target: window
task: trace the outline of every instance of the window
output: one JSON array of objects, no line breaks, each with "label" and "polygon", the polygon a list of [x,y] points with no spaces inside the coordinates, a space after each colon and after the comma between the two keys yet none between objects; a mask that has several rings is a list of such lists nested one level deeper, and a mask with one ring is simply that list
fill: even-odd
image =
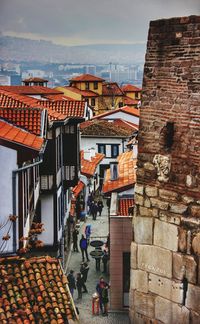
[{"label": "window", "polygon": [[94,90],[97,90],[98,88],[98,82],[94,82],[93,87],[94,85]]},{"label": "window", "polygon": [[119,145],[117,144],[112,144],[111,147],[111,156],[112,158],[116,158],[119,154]]},{"label": "window", "polygon": [[91,106],[95,106],[95,98],[92,98],[91,101]]},{"label": "window", "polygon": [[85,90],[89,90],[89,82],[85,82]]},{"label": "window", "polygon": [[69,181],[73,180],[75,177],[75,170],[76,172],[75,166],[66,166],[64,167],[65,173],[65,179]]},{"label": "window", "polygon": [[104,144],[98,144],[98,153],[101,153],[106,155],[106,145]]},{"label": "window", "polygon": [[56,159],[57,163],[57,172],[61,167],[62,160],[61,153],[62,155],[61,148],[61,136],[58,136],[56,139],[56,155],[57,161]]},{"label": "window", "polygon": [[118,108],[123,107],[123,102],[119,102],[118,106],[120,107]]}]

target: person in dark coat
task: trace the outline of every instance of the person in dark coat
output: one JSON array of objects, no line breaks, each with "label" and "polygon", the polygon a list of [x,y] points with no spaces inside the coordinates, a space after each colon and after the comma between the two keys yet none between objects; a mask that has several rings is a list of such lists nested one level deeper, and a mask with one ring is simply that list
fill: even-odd
[{"label": "person in dark coat", "polygon": [[93,220],[96,220],[98,209],[98,207],[97,202],[95,202],[91,204],[91,212]]},{"label": "person in dark coat", "polygon": [[73,298],[74,289],[76,289],[76,284],[74,275],[74,271],[72,270],[71,269],[68,275],[67,274],[68,284],[69,288],[72,296]]},{"label": "person in dark coat", "polygon": [[75,252],[79,252],[77,243],[78,241],[78,236],[79,232],[76,227],[75,227],[73,231],[72,237],[73,239],[73,251]]},{"label": "person in dark coat", "polygon": [[88,263],[86,262],[84,262],[81,267],[80,271],[82,275],[83,283],[83,293],[86,292],[86,293],[88,292],[87,288],[85,284],[86,283],[89,269]]},{"label": "person in dark coat", "polygon": [[99,199],[97,203],[98,208],[99,216],[101,216],[102,210],[104,206],[102,200]]},{"label": "person in dark coat", "polygon": [[109,259],[109,255],[107,251],[105,250],[104,249],[102,258],[103,268],[103,273],[107,273],[107,264]]},{"label": "person in dark coat", "polygon": [[76,284],[77,289],[78,293],[78,299],[82,299],[82,294],[83,280],[81,273],[77,273]]},{"label": "person in dark coat", "polygon": [[88,244],[87,240],[84,236],[83,234],[82,236],[79,243],[82,255],[82,259],[83,263],[85,260],[84,253],[88,262],[89,261],[88,252],[87,253]]}]

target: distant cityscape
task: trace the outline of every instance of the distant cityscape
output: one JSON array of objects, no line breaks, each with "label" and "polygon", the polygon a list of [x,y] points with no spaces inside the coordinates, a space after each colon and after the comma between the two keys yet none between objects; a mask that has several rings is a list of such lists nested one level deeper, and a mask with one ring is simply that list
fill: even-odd
[{"label": "distant cityscape", "polygon": [[31,77],[39,77],[48,79],[48,87],[52,87],[68,85],[70,79],[78,75],[86,73],[92,74],[100,77],[108,81],[116,82],[121,85],[129,83],[141,87],[142,83],[143,73],[144,56],[145,48],[143,44],[131,45],[99,45],[77,46],[71,47],[56,45],[51,42],[43,41],[36,41],[20,38],[4,36],[0,36],[0,85],[21,85],[22,80]]}]

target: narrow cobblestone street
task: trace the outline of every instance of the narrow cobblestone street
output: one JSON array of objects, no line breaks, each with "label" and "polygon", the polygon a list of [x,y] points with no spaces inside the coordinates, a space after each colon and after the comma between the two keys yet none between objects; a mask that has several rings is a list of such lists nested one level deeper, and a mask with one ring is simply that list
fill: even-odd
[{"label": "narrow cobblestone street", "polygon": [[[129,322],[128,314],[125,312],[117,312],[109,311],[108,317],[104,317],[101,315],[92,315],[92,296],[95,292],[97,283],[100,277],[103,276],[108,283],[109,281],[109,275],[102,274],[103,266],[101,262],[100,272],[96,270],[95,260],[90,256],[90,252],[95,249],[89,245],[88,252],[90,260],[88,263],[90,268],[88,274],[88,279],[86,285],[89,293],[83,293],[82,300],[77,300],[78,294],[77,290],[75,290],[74,295],[74,299],[75,303],[79,310],[80,314],[80,324],[89,324],[96,323],[101,324],[105,323],[122,324],[128,324]],[[84,232],[86,224],[91,224],[92,229],[91,240],[96,239],[100,239],[105,242],[108,234],[109,230],[107,207],[104,207],[101,217],[97,216],[97,221],[92,220],[91,216],[87,217],[86,222],[81,222],[79,234],[79,239]],[[80,249],[79,248],[79,253],[72,251],[67,270],[67,274],[71,268],[74,270],[75,276],[80,271],[80,267],[82,260]]]}]

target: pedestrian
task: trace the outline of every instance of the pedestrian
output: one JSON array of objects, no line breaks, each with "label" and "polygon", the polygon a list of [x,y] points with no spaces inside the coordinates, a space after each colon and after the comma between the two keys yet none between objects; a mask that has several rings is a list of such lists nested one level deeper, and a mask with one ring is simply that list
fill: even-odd
[{"label": "pedestrian", "polygon": [[76,281],[76,285],[78,293],[78,299],[82,299],[82,294],[83,280],[81,273],[79,273],[81,272],[77,273]]},{"label": "pedestrian", "polygon": [[107,273],[107,264],[109,259],[109,255],[107,251],[105,250],[104,249],[102,258],[103,266],[103,273]]},{"label": "pedestrian", "polygon": [[80,273],[81,271],[83,282],[83,286],[82,286],[84,290],[83,289],[83,293],[87,293],[88,291],[86,285],[86,283],[88,275],[89,267],[87,262],[84,262],[81,266]]},{"label": "pedestrian", "polygon": [[69,288],[72,296],[73,298],[74,289],[76,289],[76,284],[74,275],[74,271],[72,270],[71,269],[68,275],[67,274],[68,284]]},{"label": "pedestrian", "polygon": [[109,286],[107,283],[102,289],[102,296],[103,312],[103,316],[108,316],[108,303],[109,301],[108,296],[108,292]]},{"label": "pedestrian", "polygon": [[103,203],[103,201],[99,199],[97,203],[98,208],[99,216],[101,216],[102,210],[104,206]]},{"label": "pedestrian", "polygon": [[96,220],[98,209],[98,207],[97,202],[93,202],[91,205],[91,212],[93,220]]},{"label": "pedestrian", "polygon": [[96,286],[96,290],[99,296],[99,301],[100,309],[102,314],[107,316],[108,314],[108,290],[109,286],[107,282],[106,283],[103,277],[100,277],[100,279],[97,285]]},{"label": "pedestrian", "polygon": [[89,223],[87,226],[86,224],[85,230],[85,234],[88,244],[89,244],[91,232],[91,226]]},{"label": "pedestrian", "polygon": [[86,261],[85,260],[84,253],[88,262],[89,261],[90,261],[88,256],[87,247],[88,249],[88,244],[87,240],[84,236],[82,233],[82,235],[79,243],[82,255],[82,262]]},{"label": "pedestrian", "polygon": [[72,234],[73,242],[73,251],[75,252],[79,252],[77,243],[78,241],[78,236],[79,232],[77,228],[75,226]]}]

